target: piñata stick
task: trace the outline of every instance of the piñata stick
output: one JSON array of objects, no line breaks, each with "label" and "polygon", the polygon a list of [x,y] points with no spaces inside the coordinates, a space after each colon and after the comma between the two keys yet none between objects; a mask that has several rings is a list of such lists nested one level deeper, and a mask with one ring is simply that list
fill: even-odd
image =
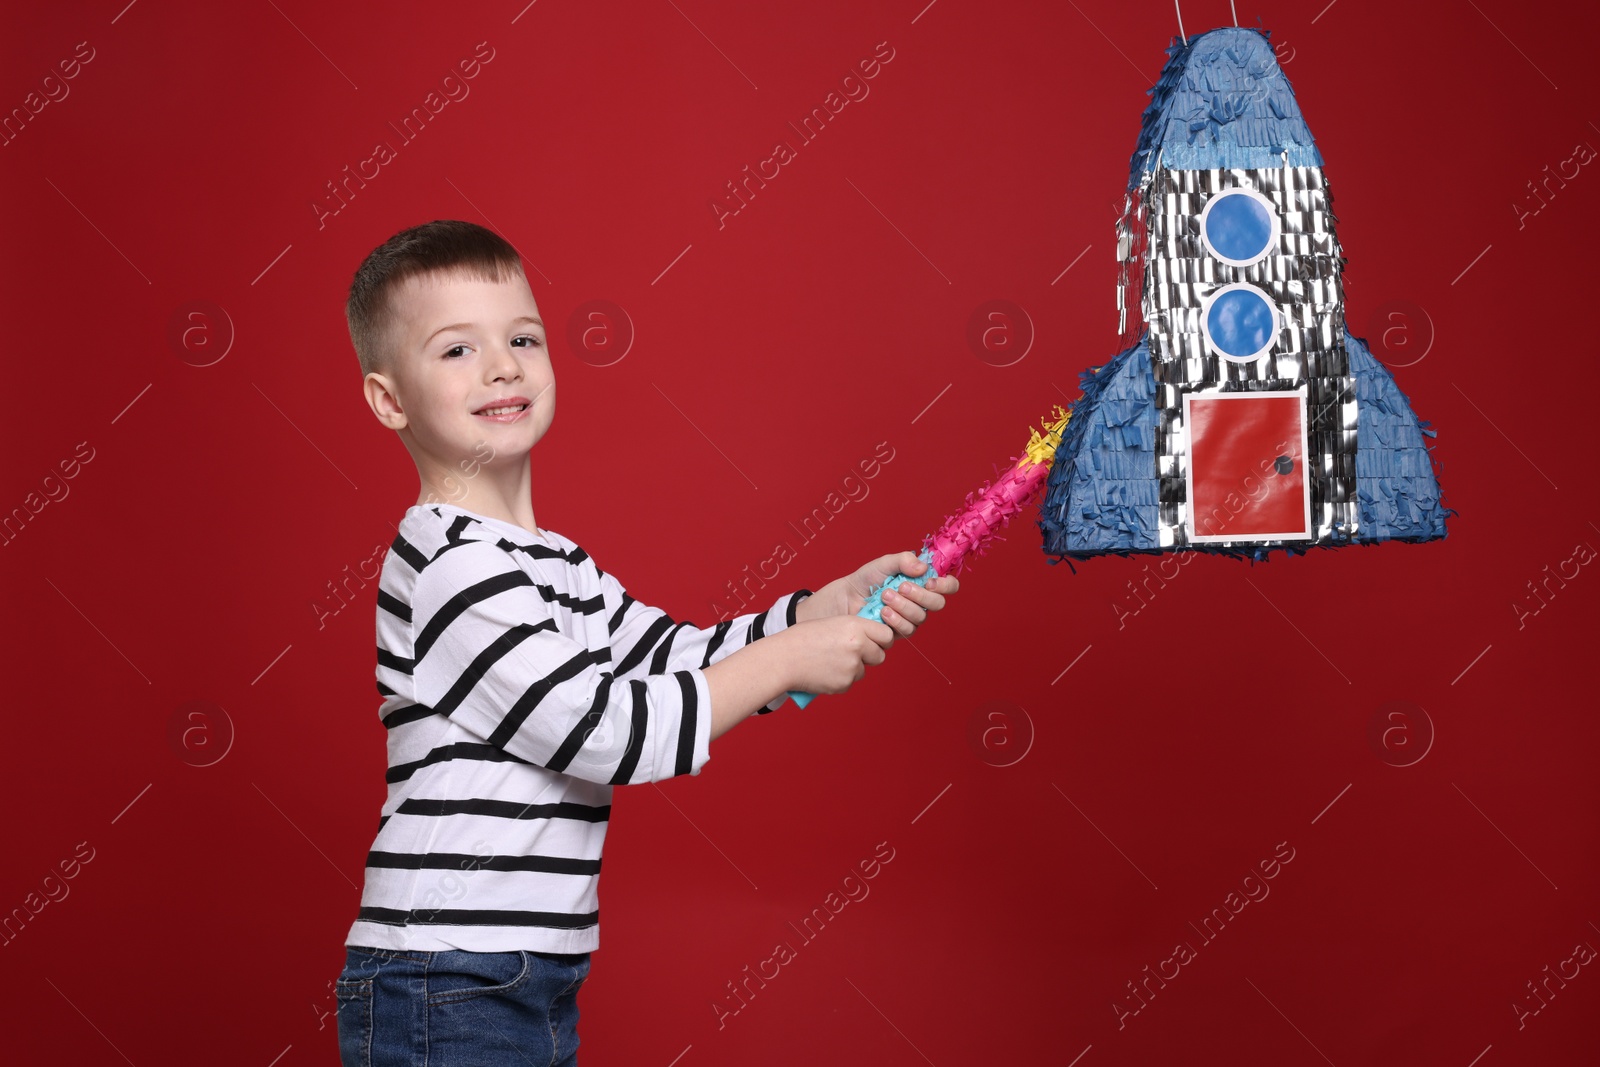
[{"label": "pi\u00f1ata stick", "polygon": [[[1022,455],[1014,458],[1007,469],[991,483],[968,495],[963,508],[947,517],[938,531],[926,537],[918,558],[930,566],[920,577],[896,574],[871,591],[857,615],[881,622],[883,592],[908,581],[921,586],[943,574],[958,574],[972,556],[986,554],[988,545],[1004,527],[1034,499],[1043,487],[1071,412],[1057,405],[1054,420],[1033,431]],[[815,694],[792,691],[788,694],[802,709],[814,698]]]}]

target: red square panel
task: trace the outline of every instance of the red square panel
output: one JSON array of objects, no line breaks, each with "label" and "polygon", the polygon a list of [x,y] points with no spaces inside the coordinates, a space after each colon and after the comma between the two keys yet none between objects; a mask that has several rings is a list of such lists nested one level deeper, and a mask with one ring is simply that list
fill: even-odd
[{"label": "red square panel", "polygon": [[1185,396],[1185,420],[1189,434],[1187,527],[1190,541],[1286,540],[1311,538],[1309,483],[1306,473],[1306,398],[1304,392],[1259,392]]}]

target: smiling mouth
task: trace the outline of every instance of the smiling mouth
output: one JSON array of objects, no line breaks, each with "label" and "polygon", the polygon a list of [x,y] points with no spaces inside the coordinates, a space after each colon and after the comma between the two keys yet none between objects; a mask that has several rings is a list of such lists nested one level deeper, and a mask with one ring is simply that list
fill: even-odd
[{"label": "smiling mouth", "polygon": [[473,415],[493,417],[518,414],[529,409],[547,392],[553,388],[555,383],[551,381],[536,393],[534,397],[519,404],[503,403],[499,405],[478,410]]}]

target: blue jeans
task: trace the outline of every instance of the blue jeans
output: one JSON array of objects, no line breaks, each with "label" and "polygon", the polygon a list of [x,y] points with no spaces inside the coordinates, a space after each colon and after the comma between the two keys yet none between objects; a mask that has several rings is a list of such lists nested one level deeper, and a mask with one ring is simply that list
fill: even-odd
[{"label": "blue jeans", "polygon": [[342,1067],[475,1067],[504,1064],[576,1067],[577,993],[590,971],[589,954],[546,954],[533,952],[409,951],[347,946],[346,964],[336,984],[339,1048]]}]

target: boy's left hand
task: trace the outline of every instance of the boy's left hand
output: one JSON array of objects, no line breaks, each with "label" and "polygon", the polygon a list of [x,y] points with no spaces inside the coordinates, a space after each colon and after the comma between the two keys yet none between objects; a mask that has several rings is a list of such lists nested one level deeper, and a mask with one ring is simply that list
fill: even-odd
[{"label": "boy's left hand", "polygon": [[[879,557],[850,574],[832,582],[801,602],[796,615],[814,618],[857,614],[872,591],[898,573],[915,579],[926,573],[927,567],[914,552],[900,552]],[[959,580],[952,576],[939,576],[922,587],[908,581],[885,593],[881,620],[902,637],[910,637],[927,618],[927,613],[945,607],[945,595],[959,591]]]}]

